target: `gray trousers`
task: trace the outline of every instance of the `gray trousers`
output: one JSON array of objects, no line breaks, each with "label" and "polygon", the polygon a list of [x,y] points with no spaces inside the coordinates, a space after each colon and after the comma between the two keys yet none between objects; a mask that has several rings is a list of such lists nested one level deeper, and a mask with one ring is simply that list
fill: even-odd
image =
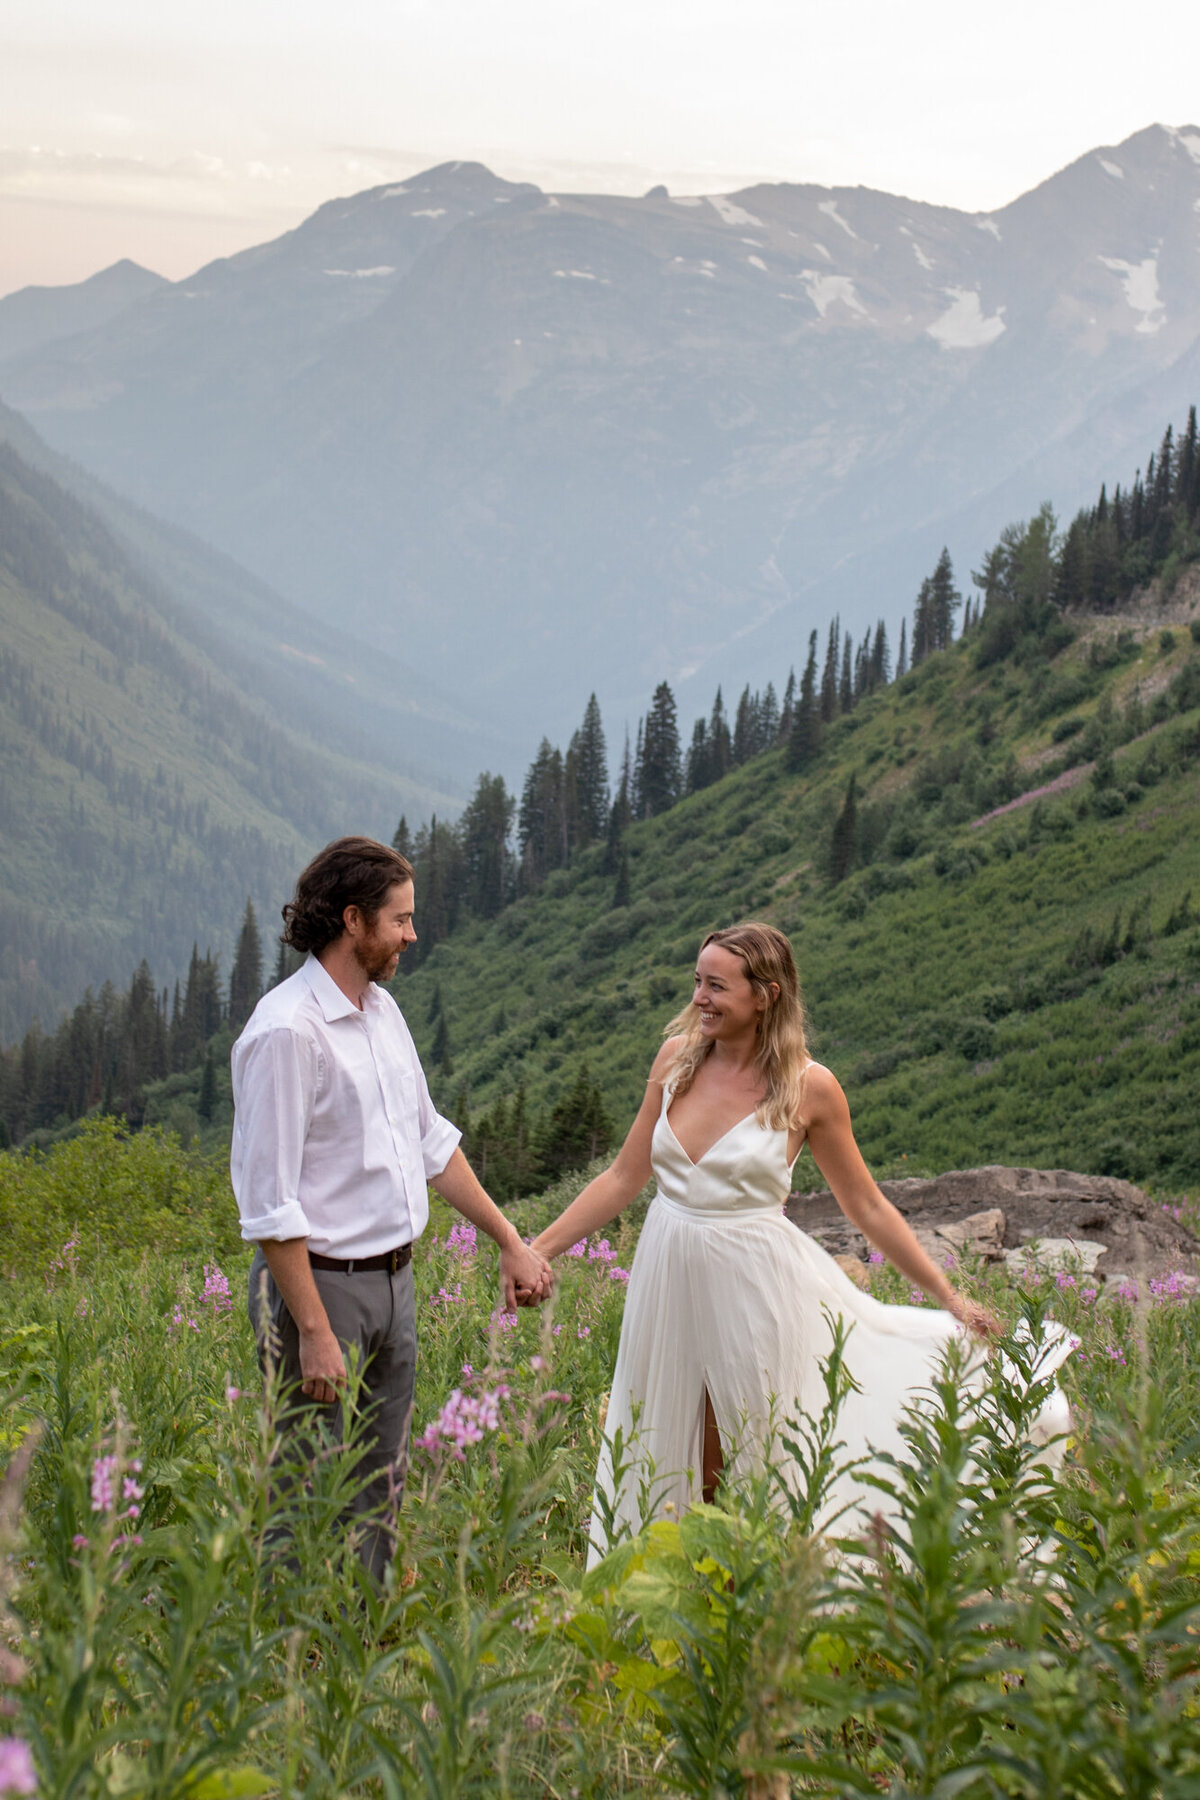
[{"label": "gray trousers", "polygon": [[[332,1329],[345,1353],[354,1350],[362,1379],[360,1406],[367,1430],[359,1471],[372,1477],[356,1498],[348,1525],[359,1524],[361,1558],[380,1583],[395,1551],[395,1515],[402,1493],[415,1382],[417,1350],[412,1262],[394,1276],[384,1271],[345,1273],[313,1269],[313,1276]],[[249,1273],[249,1310],[264,1368],[270,1353],[280,1366],[287,1399],[279,1424],[291,1434],[312,1439],[316,1419],[322,1419],[336,1442],[342,1441],[345,1427],[341,1402],[318,1404],[300,1395],[299,1333],[267,1266],[262,1250],[257,1248]]]}]

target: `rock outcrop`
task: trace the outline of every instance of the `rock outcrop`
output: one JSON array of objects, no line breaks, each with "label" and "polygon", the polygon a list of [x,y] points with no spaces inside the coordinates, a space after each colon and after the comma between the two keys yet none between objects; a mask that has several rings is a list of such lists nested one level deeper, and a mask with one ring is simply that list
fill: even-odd
[{"label": "rock outcrop", "polygon": [[[1068,1171],[991,1166],[952,1172],[930,1180],[910,1179],[880,1182],[883,1192],[912,1225],[921,1243],[940,1262],[965,1250],[987,1261],[1019,1266],[1025,1259],[1025,1247],[1037,1242],[1058,1263],[1077,1245],[1080,1264],[1102,1279],[1126,1277],[1150,1279],[1180,1270],[1200,1275],[1200,1240],[1172,1213],[1130,1182]],[[790,1195],[786,1214],[835,1256],[865,1261],[870,1246],[845,1217],[828,1189]]]}]

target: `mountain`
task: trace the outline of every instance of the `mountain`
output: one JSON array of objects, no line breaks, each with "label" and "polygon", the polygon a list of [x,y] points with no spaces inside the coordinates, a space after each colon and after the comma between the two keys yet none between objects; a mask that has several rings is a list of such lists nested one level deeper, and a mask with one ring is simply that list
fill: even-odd
[{"label": "mountain", "polygon": [[98,515],[127,555],[148,575],[156,603],[169,612],[173,625],[229,670],[243,692],[272,709],[279,720],[328,750],[370,763],[398,780],[406,808],[415,817],[457,811],[467,784],[480,767],[512,757],[518,736],[510,726],[493,733],[461,702],[440,692],[425,675],[368,641],[357,639],[337,620],[321,622],[207,543],[127,500],[65,456],[51,450],[22,417],[0,403],[0,440]]},{"label": "mountain", "polygon": [[853,630],[905,606],[945,541],[961,566],[1006,523],[1053,493],[1066,510],[1092,497],[1104,474],[1134,465],[1157,427],[1200,382],[1200,130],[1156,126],[1085,156],[993,215],[971,215],[877,192],[779,183],[711,197],[549,195],[462,163],[326,205],[292,233],[139,299],[105,324],[0,362],[0,391],[60,448],[144,505],[207,537],[308,610],[415,666],[498,735],[528,715],[560,733],[594,687],[609,713],[640,706],[655,679],[672,677],[685,707],[715,686],[784,675],[812,626],[837,611]]},{"label": "mountain", "polygon": [[0,442],[0,957],[0,1037],[9,1038],[109,978],[123,985],[143,955],[166,983],[184,972],[193,943],[232,943],[248,895],[269,925],[302,863],[323,840],[355,828],[389,836],[400,811],[429,802],[429,791],[372,762],[330,749],[317,728],[308,731],[297,695],[288,709],[270,705],[249,665],[212,620],[198,626],[97,515],[7,442]]},{"label": "mountain", "polygon": [[63,337],[98,328],[136,301],[168,285],[166,279],[128,259],[123,259],[79,283],[54,287],[30,286],[0,298],[0,361]]}]

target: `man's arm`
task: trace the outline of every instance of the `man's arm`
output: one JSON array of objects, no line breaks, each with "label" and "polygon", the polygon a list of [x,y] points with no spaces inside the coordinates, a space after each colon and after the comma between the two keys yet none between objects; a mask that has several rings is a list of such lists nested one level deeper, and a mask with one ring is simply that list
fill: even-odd
[{"label": "man's arm", "polygon": [[345,1366],[341,1347],[331,1328],[313,1276],[308,1254],[307,1239],[259,1240],[272,1276],[298,1331],[301,1372],[301,1392],[318,1402],[333,1402],[345,1380]]},{"label": "man's arm", "polygon": [[522,1289],[522,1303],[541,1302],[552,1290],[553,1278],[549,1265],[543,1257],[525,1245],[515,1227],[486,1193],[460,1149],[456,1149],[443,1171],[432,1180],[432,1185],[454,1208],[496,1242],[500,1250],[500,1266],[506,1307],[511,1311],[517,1303],[517,1288]]}]

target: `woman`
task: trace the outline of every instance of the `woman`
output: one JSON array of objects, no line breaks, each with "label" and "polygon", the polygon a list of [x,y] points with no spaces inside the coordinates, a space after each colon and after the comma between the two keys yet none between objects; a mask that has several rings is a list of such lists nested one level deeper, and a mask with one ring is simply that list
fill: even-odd
[{"label": "woman", "polygon": [[[955,1289],[872,1179],[853,1136],[847,1101],[834,1075],[808,1057],[797,972],[787,937],[767,924],[749,923],[710,933],[699,951],[692,1002],[673,1022],[651,1069],[644,1101],[618,1156],[534,1242],[549,1259],[614,1219],[655,1174],[657,1185],[632,1268],[606,1426],[606,1438],[636,1433],[636,1464],[614,1497],[607,1447],[597,1475],[598,1490],[612,1497],[617,1523],[640,1527],[640,1493],[651,1465],[653,1511],[685,1509],[699,1490],[709,1499],[728,1456],[735,1474],[761,1454],[772,1416],[819,1415],[826,1398],[819,1363],[832,1344],[826,1309],[852,1327],[845,1360],[861,1391],[848,1396],[838,1423],[849,1454],[902,1447],[897,1426],[915,1391],[928,1385],[949,1338],[963,1325],[984,1341],[1000,1336],[999,1320]],[[945,1310],[883,1305],[859,1290],[827,1254],[784,1216],[792,1165],[806,1142],[844,1213],[903,1274]],[[834,1510],[856,1497],[856,1485],[845,1478],[830,1497]],[[608,1548],[594,1508],[592,1562]],[[1055,1367],[1070,1351],[1066,1339],[1054,1352]]]}]

